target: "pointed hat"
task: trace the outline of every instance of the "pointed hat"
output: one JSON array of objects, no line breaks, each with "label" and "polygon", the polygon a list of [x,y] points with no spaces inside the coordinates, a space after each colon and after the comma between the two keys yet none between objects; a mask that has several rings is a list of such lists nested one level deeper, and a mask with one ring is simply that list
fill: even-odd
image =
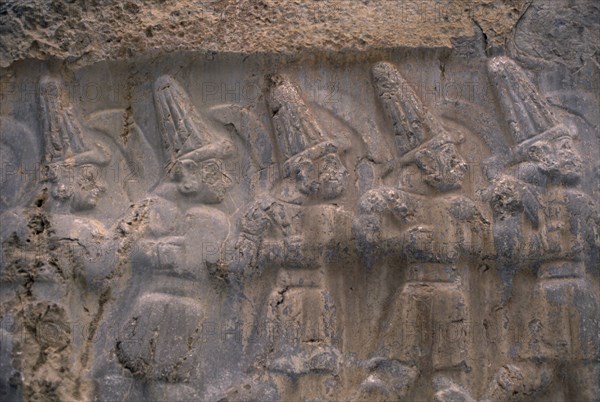
[{"label": "pointed hat", "polygon": [[338,152],[338,146],[334,140],[328,139],[312,113],[300,95],[300,90],[288,80],[280,76],[272,76],[268,100],[268,104],[273,115],[272,119],[274,126],[277,141],[281,155],[284,160],[284,172],[287,177],[290,173],[290,167],[302,158],[314,160],[327,154]]},{"label": "pointed hat", "polygon": [[179,82],[167,75],[157,78],[154,87],[154,100],[160,132],[167,146],[169,154],[169,163],[182,159],[189,159],[199,162],[212,158],[224,159],[234,155],[234,145],[227,139],[218,137],[195,108],[188,95]]},{"label": "pointed hat", "polygon": [[454,139],[442,127],[434,116],[429,113],[413,89],[400,73],[395,66],[387,62],[379,62],[372,67],[373,86],[382,105],[387,118],[392,124],[397,149],[401,157],[400,164],[407,164],[413,162],[418,151],[426,147],[436,148],[445,144],[459,142],[461,139]]},{"label": "pointed hat", "polygon": [[91,143],[86,129],[76,115],[71,104],[64,100],[66,92],[63,84],[59,79],[49,76],[45,76],[40,79],[39,87],[40,91],[39,103],[40,107],[40,116],[45,143],[45,163],[55,165],[68,161],[74,165],[88,164],[105,165],[110,159],[110,152],[105,146]]},{"label": "pointed hat", "polygon": [[515,154],[521,158],[524,157],[530,145],[541,140],[549,140],[567,136],[572,137],[576,135],[564,125],[559,123],[545,100],[538,92],[521,67],[507,57],[499,56],[491,59],[488,63],[488,71],[504,116],[508,123],[511,137],[516,145]]}]

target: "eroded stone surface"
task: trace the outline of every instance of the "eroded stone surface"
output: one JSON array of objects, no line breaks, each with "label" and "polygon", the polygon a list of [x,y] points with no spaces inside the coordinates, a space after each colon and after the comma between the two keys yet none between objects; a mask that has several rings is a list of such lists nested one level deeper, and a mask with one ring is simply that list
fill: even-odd
[{"label": "eroded stone surface", "polygon": [[6,0],[0,7],[0,19],[4,26],[0,47],[3,51],[0,60],[0,67],[25,58],[63,58],[69,64],[84,64],[107,59],[124,59],[139,55],[158,55],[177,50],[244,53],[277,52],[360,50],[401,47],[452,47],[452,39],[473,36],[473,30],[483,30],[493,43],[503,44],[526,4],[525,0],[479,1],[421,0],[408,2],[394,1],[311,0],[307,1],[261,0],[187,0],[183,1],[163,0],[147,0],[135,2],[105,1],[22,1]]},{"label": "eroded stone surface", "polygon": [[[336,2],[332,9],[327,1],[298,3],[252,2],[142,3],[108,4],[9,2],[0,6],[5,24],[0,121],[2,172],[1,224],[0,391],[3,400],[210,400],[217,401],[276,400],[597,401],[600,394],[600,302],[599,125],[597,4],[583,1],[573,7],[586,13],[572,14],[569,2],[458,2],[462,8],[480,12],[455,15],[440,24],[401,24],[399,2]],[[322,22],[301,31],[305,18],[294,11],[319,7]],[[68,9],[74,18],[58,21],[53,11]],[[36,49],[19,46],[37,37]],[[88,30],[87,42],[71,40]],[[218,17],[222,25],[201,25]],[[65,60],[32,60],[52,56]]]}]

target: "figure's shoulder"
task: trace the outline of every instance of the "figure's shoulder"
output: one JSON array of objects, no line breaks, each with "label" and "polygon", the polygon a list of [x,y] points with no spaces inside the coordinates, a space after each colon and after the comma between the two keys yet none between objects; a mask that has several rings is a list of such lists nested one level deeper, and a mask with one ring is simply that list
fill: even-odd
[{"label": "figure's shoulder", "polygon": [[91,218],[86,218],[84,219],[78,219],[73,222],[73,230],[77,236],[76,237],[81,245],[91,250],[107,247],[112,247],[109,245],[113,244],[114,238],[111,234],[109,229],[99,220]]},{"label": "figure's shoulder", "polygon": [[0,221],[4,224],[8,224],[24,222],[27,220],[25,218],[27,210],[22,207],[16,207],[5,211],[0,214]]},{"label": "figure's shoulder", "polygon": [[461,195],[457,195],[452,197],[448,200],[448,210],[452,216],[456,219],[461,220],[468,220],[480,214],[480,209],[476,202],[470,198]]},{"label": "figure's shoulder", "polygon": [[174,208],[175,204],[170,200],[160,196],[156,195],[152,195],[145,198],[139,205],[146,205],[148,209],[152,210],[159,209],[165,209]]},{"label": "figure's shoulder", "polygon": [[595,199],[591,196],[578,188],[569,188],[567,187],[562,190],[564,192],[565,196],[574,201],[591,205],[595,205]]},{"label": "figure's shoulder", "polygon": [[88,217],[76,217],[73,220],[73,225],[80,228],[88,233],[95,235],[102,236],[107,235],[107,229],[104,223],[97,219]]},{"label": "figure's shoulder", "polygon": [[360,197],[358,209],[359,213],[381,213],[393,209],[399,205],[408,205],[417,201],[418,196],[402,189],[388,186],[383,186],[369,190]]},{"label": "figure's shoulder", "polygon": [[263,194],[259,195],[251,201],[247,203],[245,207],[244,206],[242,210],[246,213],[252,213],[252,211],[261,210],[266,211],[274,207],[281,206],[288,203],[284,202],[286,201],[281,201],[269,194]]},{"label": "figure's shoulder", "polygon": [[149,214],[150,219],[155,219],[160,217],[161,220],[168,220],[175,223],[180,212],[178,206],[172,201],[162,197],[158,196],[153,196],[147,198],[143,200],[142,204],[146,205],[148,216]]},{"label": "figure's shoulder", "polygon": [[191,224],[220,224],[228,222],[228,218],[226,214],[222,211],[212,206],[206,205],[196,206],[191,208],[186,211],[184,217],[185,221]]}]

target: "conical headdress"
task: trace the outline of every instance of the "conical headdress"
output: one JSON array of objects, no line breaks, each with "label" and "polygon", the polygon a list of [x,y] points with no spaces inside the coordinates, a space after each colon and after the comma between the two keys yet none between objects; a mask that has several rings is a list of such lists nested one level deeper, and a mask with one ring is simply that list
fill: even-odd
[{"label": "conical headdress", "polygon": [[71,104],[64,100],[66,92],[64,86],[60,80],[49,76],[43,76],[40,81],[40,115],[45,142],[45,160],[47,164],[54,164],[64,162],[68,159],[75,165],[87,163],[101,165],[107,163],[109,159],[108,150],[104,147],[94,146],[86,136],[86,130],[77,117]]},{"label": "conical headdress", "polygon": [[197,162],[213,158],[222,159],[233,155],[233,144],[225,138],[219,140],[197,111],[183,87],[172,77],[165,75],[157,79],[154,86],[154,98],[159,128],[164,141],[168,144],[169,161],[173,162],[179,159],[191,159]]},{"label": "conical headdress", "polygon": [[499,102],[510,129],[511,138],[516,144],[517,154],[522,154],[529,145],[542,139],[550,139],[574,135],[568,128],[558,122],[547,103],[539,93],[526,75],[523,69],[510,59],[504,56],[500,56],[491,59],[488,63],[488,71]]},{"label": "conical headdress", "polygon": [[435,117],[428,112],[413,89],[400,73],[396,67],[387,62],[379,62],[372,67],[373,86],[382,105],[387,119],[392,123],[395,141],[400,157],[401,164],[413,162],[417,151],[426,146],[437,147],[447,143],[455,141],[441,126]]},{"label": "conical headdress", "polygon": [[273,114],[272,119],[280,152],[284,161],[284,171],[288,174],[288,167],[301,158],[306,158],[314,160],[329,153],[337,152],[338,148],[334,141],[327,138],[314,116],[302,98],[297,87],[286,79],[280,76],[272,77],[268,100],[270,109]]}]

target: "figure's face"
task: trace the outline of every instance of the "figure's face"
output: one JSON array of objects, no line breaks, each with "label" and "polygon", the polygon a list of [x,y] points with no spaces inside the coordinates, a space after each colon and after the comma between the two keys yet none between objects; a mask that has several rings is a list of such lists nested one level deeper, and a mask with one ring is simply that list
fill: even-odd
[{"label": "figure's face", "polygon": [[304,159],[295,165],[294,170],[296,181],[296,187],[302,193],[308,196],[315,196],[325,200],[333,199],[341,195],[346,188],[348,173],[342,162],[337,154],[328,154],[315,161]]},{"label": "figure's face", "polygon": [[82,166],[77,178],[77,182],[74,188],[71,204],[73,210],[87,210],[95,208],[100,197],[105,193],[106,189],[104,182],[101,178],[98,170],[95,167],[91,166]]},{"label": "figure's face", "polygon": [[448,143],[432,149],[426,148],[417,153],[416,158],[417,165],[425,174],[425,182],[440,191],[448,191],[460,188],[466,172],[467,172],[467,167],[466,163],[459,153],[455,145],[451,143]]},{"label": "figure's face", "polygon": [[71,210],[76,211],[81,211],[90,210],[96,207],[98,201],[106,191],[106,186],[100,175],[98,168],[92,165],[84,165],[77,168],[73,175],[60,172],[60,168],[54,167],[50,178],[52,182],[52,197],[60,202],[66,201],[70,199]]},{"label": "figure's face", "polygon": [[567,183],[572,183],[576,182],[580,179],[582,172],[582,162],[578,152],[575,148],[571,137],[565,136],[549,141],[539,141],[530,146],[528,150],[529,157],[535,162],[537,162],[539,167],[544,173],[561,181]]},{"label": "figure's face", "polygon": [[313,161],[306,159],[302,159],[295,165],[293,169],[296,181],[296,186],[299,191],[303,194],[308,196],[316,194],[319,190],[319,184],[317,180],[314,180],[315,173],[315,169]]},{"label": "figure's face", "polygon": [[222,202],[227,191],[231,188],[232,182],[230,178],[223,174],[220,163],[216,160],[209,160],[199,164],[192,160],[187,159],[176,162],[173,172],[173,179],[177,184],[177,188],[180,194],[191,198],[196,202],[210,204],[218,203]]},{"label": "figure's face", "polygon": [[319,165],[319,176],[318,181],[320,185],[320,194],[322,198],[327,200],[336,198],[344,192],[347,184],[348,172],[337,154],[328,154],[321,159]]}]

